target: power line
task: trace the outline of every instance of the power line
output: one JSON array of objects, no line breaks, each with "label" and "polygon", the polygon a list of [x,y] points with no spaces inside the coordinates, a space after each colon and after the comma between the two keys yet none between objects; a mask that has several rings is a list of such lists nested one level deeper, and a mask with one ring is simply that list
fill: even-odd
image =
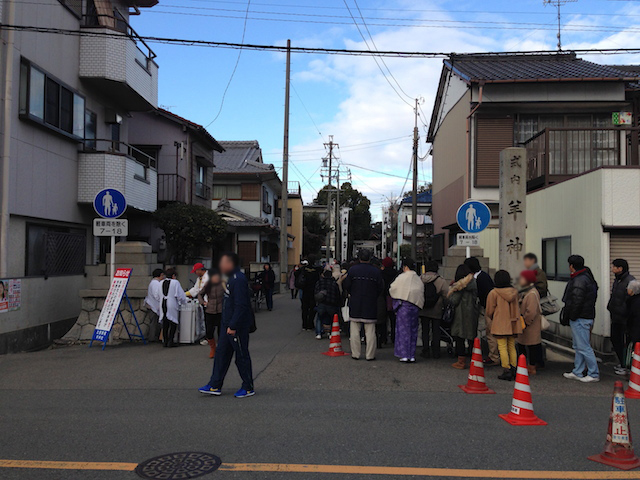
[{"label": "power line", "polygon": [[[227,84],[224,90],[219,109],[214,119],[210,123],[205,126],[205,128],[209,127],[212,124],[218,119],[222,111],[227,93],[235,74],[238,67],[239,63],[242,53],[242,48],[239,48],[238,55],[233,69]],[[241,43],[244,43],[251,2],[251,0],[247,0],[247,3],[243,27],[243,31],[241,39]]]},{"label": "power line", "polygon": [[306,106],[294,85],[293,86],[293,82],[289,82],[296,96],[309,117],[314,126],[323,140],[324,141],[325,140],[323,135],[312,116]]},{"label": "power line", "polygon": [[[367,50],[308,47],[291,47],[291,51],[296,53],[355,56],[379,56],[403,58],[448,58],[453,55],[480,55],[484,56],[492,55],[497,57],[511,55],[532,56],[544,54],[557,54],[557,50],[503,51],[475,52],[465,53],[412,51],[380,51],[374,52]],[[138,39],[151,43],[236,49],[267,51],[286,52],[287,46],[281,45],[247,44],[239,43],[165,37],[151,36],[137,36]],[[48,27],[41,27],[22,25],[12,25],[4,24],[0,26],[0,30],[13,30],[37,33],[57,34],[73,36],[100,37],[106,37],[122,39],[123,34],[103,31],[74,30]],[[587,55],[593,54],[601,55],[640,54],[640,48],[620,48],[583,48],[571,49],[572,53]]]},{"label": "power line", "polygon": [[[385,144],[396,143],[400,140],[405,140],[411,137],[411,135],[403,135],[405,136],[395,137],[373,141],[353,144],[344,147],[340,150],[351,151],[359,150],[369,148],[374,148],[380,146],[380,144]],[[326,149],[310,149],[306,150],[298,150],[289,153],[291,154],[297,154],[317,152],[326,152]],[[274,151],[276,152],[265,153],[262,155],[282,155],[282,151]],[[354,148],[356,147],[363,147],[361,148]],[[318,157],[315,154],[314,157]]]},{"label": "power line", "polygon": [[[380,65],[376,56],[372,56],[378,68],[387,82],[396,94],[403,102],[409,106],[412,106],[399,92],[391,82],[385,73],[384,69]],[[366,46],[370,51],[369,43],[363,34],[357,21],[353,15],[351,10],[346,0],[343,1],[356,27],[358,32],[364,41]],[[382,57],[379,59],[382,62],[402,93],[410,98],[404,91],[387,66]],[[360,12],[361,17],[375,50],[377,50],[377,48],[369,30],[364,21],[364,17],[362,17],[362,13]],[[357,7],[357,2],[355,2],[355,3]],[[358,9],[360,11],[359,6]]]},{"label": "power line", "polygon": [[358,165],[354,164],[346,163],[343,162],[342,165],[348,166],[364,170],[383,175],[396,178],[404,179],[405,177],[398,175],[372,169]]}]

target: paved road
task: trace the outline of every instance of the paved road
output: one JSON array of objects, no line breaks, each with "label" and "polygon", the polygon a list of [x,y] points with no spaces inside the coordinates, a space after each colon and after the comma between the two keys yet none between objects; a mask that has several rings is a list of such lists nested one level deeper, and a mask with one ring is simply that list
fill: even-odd
[{"label": "paved road", "polygon": [[[512,427],[497,417],[509,411],[513,384],[496,380],[497,369],[487,370],[488,382],[497,395],[465,395],[456,386],[466,381],[466,372],[452,370],[449,357],[405,366],[396,361],[390,348],[380,350],[377,362],[353,361],[350,357],[329,358],[320,354],[328,345],[300,329],[299,302],[284,295],[276,296],[274,311],[258,313],[258,331],[251,337],[257,396],[239,401],[231,396],[240,384],[233,366],[222,398],[200,396],[195,389],[207,382],[211,368],[206,346],[188,346],[166,350],[157,345],[122,345],[101,349],[76,346],[0,357],[0,459],[136,463],[160,454],[190,450],[215,453],[227,464],[248,463],[413,467],[497,470],[544,470],[611,471],[585,458],[600,451],[604,441],[614,377],[607,367],[599,384],[584,385],[562,379],[561,373],[570,367],[566,360],[550,363],[545,371],[531,380],[536,414],[550,423],[545,427]],[[58,479],[62,478],[135,479],[136,474],[126,471],[70,471],[0,468],[0,479]],[[205,478],[240,479],[360,479],[373,477],[347,471],[339,475],[308,473],[219,471]],[[630,401],[630,420],[640,419],[640,401]],[[434,474],[432,478],[460,478],[460,472]],[[373,478],[424,478],[385,474]]]}]

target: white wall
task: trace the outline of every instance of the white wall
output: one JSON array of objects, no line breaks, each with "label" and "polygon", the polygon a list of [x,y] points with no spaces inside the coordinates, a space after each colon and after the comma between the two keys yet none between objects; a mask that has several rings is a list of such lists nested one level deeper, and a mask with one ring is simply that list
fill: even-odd
[{"label": "white wall", "polygon": [[[613,227],[640,226],[640,193],[637,188],[640,183],[640,170],[632,168],[613,168],[611,169],[600,169],[533,193],[527,195],[527,250],[535,252],[542,261],[542,239],[550,237],[571,236],[572,248],[573,253],[582,255],[593,272],[600,286],[599,297],[596,308],[596,320],[593,332],[598,335],[609,336],[610,331],[609,316],[606,307],[609,297],[609,267],[610,263],[609,242],[609,234],[603,231],[603,226]],[[551,293],[561,298],[566,282],[550,282]]]}]

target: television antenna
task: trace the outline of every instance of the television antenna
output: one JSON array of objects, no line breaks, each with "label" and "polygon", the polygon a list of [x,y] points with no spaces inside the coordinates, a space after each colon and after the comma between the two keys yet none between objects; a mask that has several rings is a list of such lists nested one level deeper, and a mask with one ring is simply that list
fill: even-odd
[{"label": "television antenna", "polygon": [[569,3],[573,3],[578,1],[576,0],[543,0],[543,5],[554,5],[557,9],[558,30],[557,37],[558,41],[557,45],[558,51],[562,51],[561,32],[561,7]]}]

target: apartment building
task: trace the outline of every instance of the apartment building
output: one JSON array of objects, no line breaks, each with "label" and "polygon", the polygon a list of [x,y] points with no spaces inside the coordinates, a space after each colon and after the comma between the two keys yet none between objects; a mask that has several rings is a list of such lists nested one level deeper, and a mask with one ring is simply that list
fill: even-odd
[{"label": "apartment building", "polygon": [[153,50],[138,36],[129,23],[129,18],[156,4],[157,0],[42,0],[35,2],[2,1],[1,23],[74,31],[80,35],[25,31],[3,31],[2,75],[5,106],[0,134],[3,151],[3,168],[9,175],[2,179],[6,201],[2,203],[3,227],[0,236],[0,276],[10,295],[4,309],[0,300],[0,352],[38,348],[65,333],[80,312],[79,290],[85,287],[84,266],[98,260],[102,243],[92,236],[91,223],[95,215],[92,205],[94,195],[106,186],[122,190],[130,203],[127,215],[155,210],[157,203],[157,176],[155,159],[129,145],[129,127],[131,112],[151,110],[157,106],[158,68]]}]

